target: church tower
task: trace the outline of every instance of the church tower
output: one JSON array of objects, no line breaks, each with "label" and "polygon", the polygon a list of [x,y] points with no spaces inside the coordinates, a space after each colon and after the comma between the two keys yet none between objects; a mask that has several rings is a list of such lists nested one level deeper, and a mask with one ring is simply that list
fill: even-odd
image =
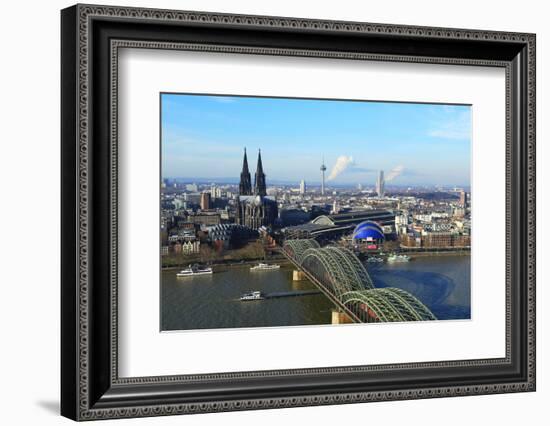
[{"label": "church tower", "polygon": [[254,193],[255,195],[266,196],[266,186],[265,175],[263,169],[260,149],[258,155],[257,170],[256,168],[255,180]]},{"label": "church tower", "polygon": [[239,191],[239,195],[252,195],[251,176],[249,171],[246,152],[246,147],[244,150],[244,155],[242,171],[240,176]]},{"label": "church tower", "polygon": [[258,159],[253,190],[252,188],[246,153],[246,149],[245,151],[239,187],[239,195],[237,198],[236,213],[235,215],[236,223],[252,229],[258,229],[264,226],[269,227],[273,226],[277,220],[278,212],[277,200],[272,197],[267,196],[266,185],[266,176],[264,175],[260,150],[258,153]]}]

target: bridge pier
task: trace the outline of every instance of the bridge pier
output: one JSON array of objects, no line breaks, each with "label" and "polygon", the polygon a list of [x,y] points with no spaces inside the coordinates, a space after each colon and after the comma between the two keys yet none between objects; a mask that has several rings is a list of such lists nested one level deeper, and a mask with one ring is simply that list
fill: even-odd
[{"label": "bridge pier", "polygon": [[306,276],[305,275],[302,271],[298,270],[293,270],[293,281],[299,281],[306,280]]},{"label": "bridge pier", "polygon": [[332,322],[330,322],[334,325],[339,324],[350,324],[354,322],[349,317],[349,316],[344,313],[339,311],[340,310],[332,310]]}]

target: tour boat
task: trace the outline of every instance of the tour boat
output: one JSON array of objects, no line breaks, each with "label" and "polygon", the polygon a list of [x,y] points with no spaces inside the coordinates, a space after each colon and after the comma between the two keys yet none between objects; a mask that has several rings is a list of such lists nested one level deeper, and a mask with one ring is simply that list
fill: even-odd
[{"label": "tour boat", "polygon": [[383,260],[382,258],[374,257],[369,257],[366,261],[366,262],[371,263],[378,263],[383,262]]},{"label": "tour boat", "polygon": [[201,267],[197,265],[190,265],[189,267],[177,273],[177,277],[188,277],[202,275],[209,275],[213,273],[212,268],[210,267]]},{"label": "tour boat", "polygon": [[265,299],[264,295],[259,291],[251,291],[253,292],[244,293],[240,298],[241,301],[246,301],[261,300]]},{"label": "tour boat", "polygon": [[408,262],[410,259],[410,257],[406,255],[399,255],[393,254],[389,256],[388,255],[387,261],[391,263],[398,262]]},{"label": "tour boat", "polygon": [[271,265],[264,263],[259,263],[259,264],[250,268],[251,271],[260,271],[271,270],[275,270],[280,268],[280,265],[275,265],[277,264]]}]

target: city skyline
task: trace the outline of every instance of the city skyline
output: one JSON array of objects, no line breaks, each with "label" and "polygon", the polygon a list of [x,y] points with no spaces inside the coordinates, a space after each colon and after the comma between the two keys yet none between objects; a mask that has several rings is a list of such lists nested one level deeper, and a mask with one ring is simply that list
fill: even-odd
[{"label": "city skyline", "polygon": [[251,154],[261,149],[269,172],[267,177],[270,182],[301,182],[316,185],[321,183],[320,167],[323,162],[327,165],[326,180],[327,186],[374,185],[380,170],[384,170],[387,186],[470,186],[471,107],[466,105],[447,105],[353,101],[170,94],[161,94],[162,156],[162,178],[183,178],[218,181],[231,180],[238,175],[244,147]]}]

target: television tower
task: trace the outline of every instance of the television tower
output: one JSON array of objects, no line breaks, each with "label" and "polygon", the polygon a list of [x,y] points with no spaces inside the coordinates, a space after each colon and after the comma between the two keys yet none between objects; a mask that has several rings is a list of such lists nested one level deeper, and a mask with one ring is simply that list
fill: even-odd
[{"label": "television tower", "polygon": [[324,158],[323,156],[322,164],[320,168],[320,170],[322,173],[322,180],[321,191],[321,195],[325,196],[325,172],[327,169],[324,163]]}]

